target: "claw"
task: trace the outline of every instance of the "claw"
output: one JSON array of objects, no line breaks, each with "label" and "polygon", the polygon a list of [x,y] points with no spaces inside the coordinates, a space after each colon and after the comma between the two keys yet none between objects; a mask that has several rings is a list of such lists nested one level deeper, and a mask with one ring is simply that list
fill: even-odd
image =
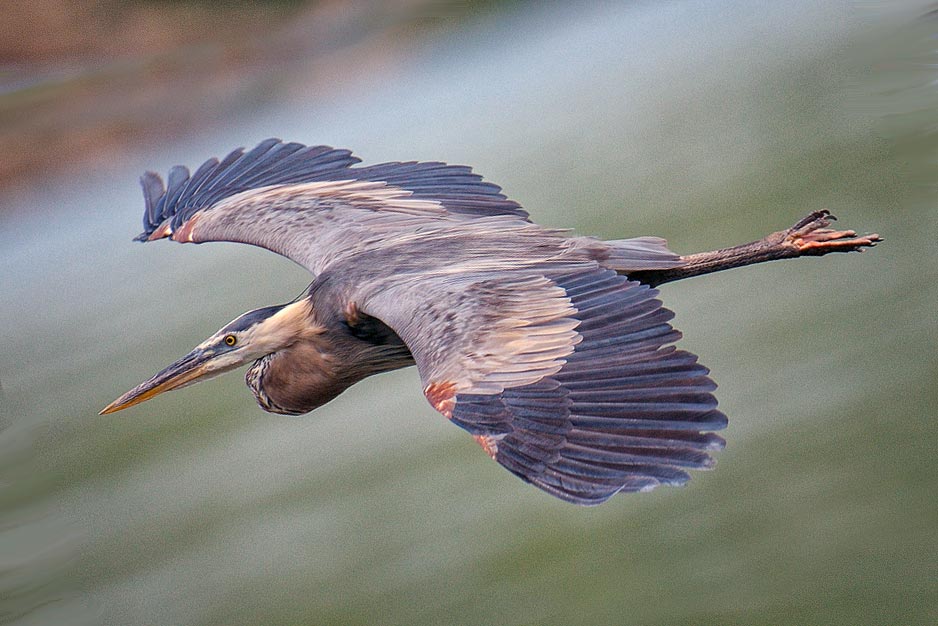
[{"label": "claw", "polygon": [[807,255],[821,255],[833,252],[840,252],[861,251],[866,247],[872,247],[883,239],[877,234],[872,234],[858,237],[854,230],[835,230],[826,228],[836,217],[826,210],[814,211],[789,229],[785,241],[797,251],[798,256]]},{"label": "claw", "polygon": [[810,232],[830,225],[830,221],[836,221],[837,218],[830,213],[827,209],[822,209],[811,213],[787,230],[791,234],[795,234],[803,231]]}]

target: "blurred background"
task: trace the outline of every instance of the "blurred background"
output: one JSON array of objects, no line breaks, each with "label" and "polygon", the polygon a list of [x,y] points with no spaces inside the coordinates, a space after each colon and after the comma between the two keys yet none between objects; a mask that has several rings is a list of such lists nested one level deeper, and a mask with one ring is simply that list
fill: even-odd
[{"label": "blurred background", "polygon": [[[23,624],[930,624],[938,622],[938,471],[935,412],[938,405],[938,286],[936,186],[938,159],[938,6],[928,2],[769,2],[738,0],[584,3],[289,0],[263,2],[36,0],[4,4],[0,30],[0,591],[0,622]],[[730,423],[718,467],[681,488],[616,498],[595,509],[570,506],[516,480],[428,406],[412,369],[370,379],[313,414],[297,418],[263,414],[236,374],[165,396],[117,415],[97,416],[99,409],[247,309],[291,300],[310,280],[303,270],[269,253],[236,245],[134,244],[143,207],[137,179],[142,171],[200,162],[268,137],[351,148],[367,162],[420,159],[470,164],[525,206],[539,223],[608,238],[659,234],[678,252],[691,253],[756,239],[824,206],[840,216],[842,227],[883,234],[887,242],[866,254],[785,261],[668,285],[661,291],[688,348],[710,367]]]}]

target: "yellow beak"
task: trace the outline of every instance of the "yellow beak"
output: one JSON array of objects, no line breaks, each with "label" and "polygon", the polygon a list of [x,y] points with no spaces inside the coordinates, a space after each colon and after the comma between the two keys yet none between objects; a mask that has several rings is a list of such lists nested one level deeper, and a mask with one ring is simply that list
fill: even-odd
[{"label": "yellow beak", "polygon": [[191,352],[146,381],[127,392],[105,407],[99,414],[109,414],[141,403],[164,392],[180,388],[199,381],[212,374],[219,374],[223,371],[216,367],[211,367],[212,360],[215,356],[214,351],[197,348]]}]

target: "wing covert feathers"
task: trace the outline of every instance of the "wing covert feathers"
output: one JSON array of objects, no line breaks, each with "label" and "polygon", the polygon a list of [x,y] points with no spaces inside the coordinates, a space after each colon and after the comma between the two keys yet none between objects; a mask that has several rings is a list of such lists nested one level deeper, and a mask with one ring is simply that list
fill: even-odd
[{"label": "wing covert feathers", "polygon": [[241,148],[233,151],[221,160],[209,159],[192,174],[183,165],[171,168],[165,186],[159,174],[148,172],[141,178],[146,208],[143,221],[144,230],[136,239],[142,241],[169,235],[198,213],[209,209],[222,200],[243,192],[278,185],[331,181],[379,182],[405,191],[415,199],[434,200],[452,213],[472,216],[495,215],[511,215],[525,220],[527,214],[518,204],[506,198],[498,186],[484,181],[468,167],[435,162],[397,162],[358,168],[351,167],[361,161],[349,151],[323,146],[307,146],[297,143],[285,143],[277,139],[267,139],[248,151]]}]

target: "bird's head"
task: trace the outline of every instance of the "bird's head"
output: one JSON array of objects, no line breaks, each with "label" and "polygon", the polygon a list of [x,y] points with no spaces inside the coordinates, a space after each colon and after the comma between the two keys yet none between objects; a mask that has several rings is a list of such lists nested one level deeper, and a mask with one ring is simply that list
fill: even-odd
[{"label": "bird's head", "polygon": [[308,300],[303,299],[289,304],[267,307],[247,312],[225,326],[197,346],[190,352],[151,378],[127,392],[103,409],[100,414],[112,413],[136,405],[164,392],[188,386],[230,371],[242,365],[288,347],[305,336],[319,332],[313,320]]}]

